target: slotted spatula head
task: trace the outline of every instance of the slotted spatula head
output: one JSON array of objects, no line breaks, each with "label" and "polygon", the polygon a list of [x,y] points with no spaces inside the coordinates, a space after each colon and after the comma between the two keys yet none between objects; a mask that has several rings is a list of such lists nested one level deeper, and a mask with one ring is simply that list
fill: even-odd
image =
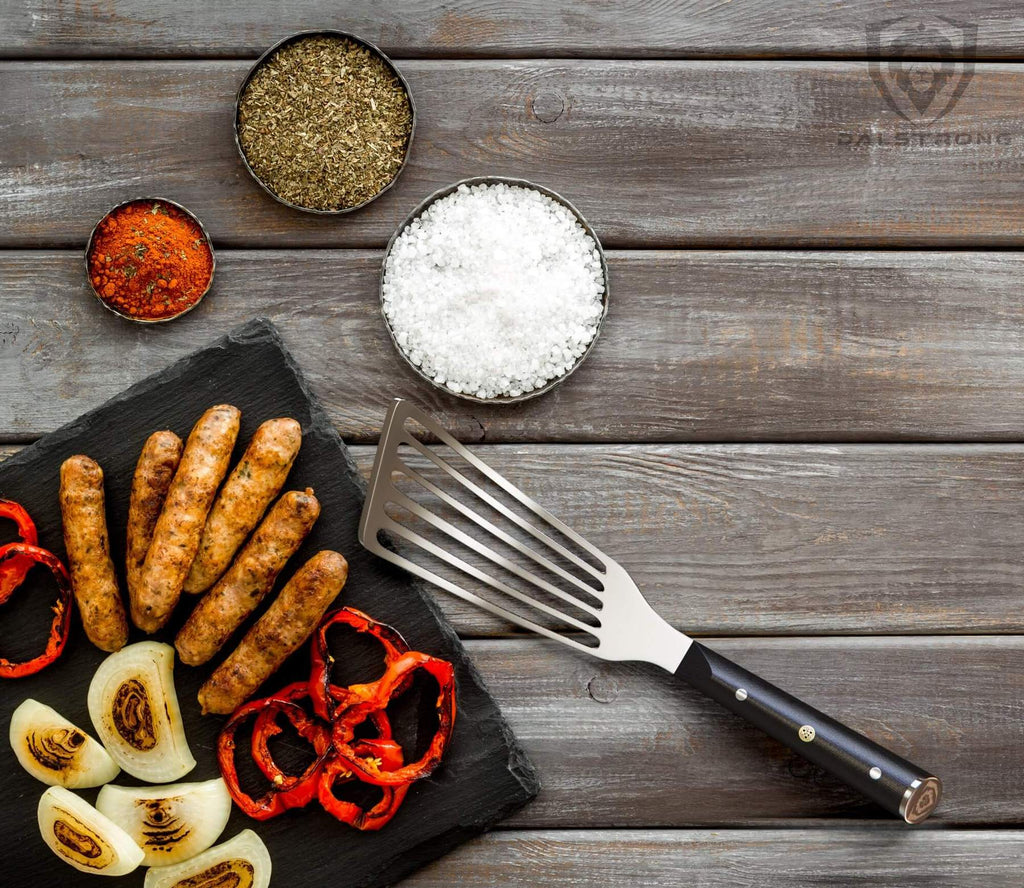
[{"label": "slotted spatula head", "polygon": [[[406,402],[396,400],[387,416],[359,529],[360,543],[377,555],[503,619],[603,659],[646,661],[663,667],[818,766],[823,767],[909,823],[918,823],[931,814],[941,795],[941,783],[935,776],[669,626],[653,611],[622,567],[532,500],[458,442],[428,416]],[[442,442],[438,448],[428,447],[413,434],[414,427]],[[399,546],[395,550],[381,537],[388,534]]]},{"label": "slotted spatula head", "polygon": [[[647,661],[674,673],[692,641],[670,626],[651,608],[624,569],[474,455],[424,412],[400,399],[393,403],[386,418],[359,527],[360,544],[375,554],[425,580],[489,612],[522,627],[603,659]],[[428,447],[413,432],[415,427],[442,442],[440,448]],[[397,542],[396,549],[382,534]]]}]

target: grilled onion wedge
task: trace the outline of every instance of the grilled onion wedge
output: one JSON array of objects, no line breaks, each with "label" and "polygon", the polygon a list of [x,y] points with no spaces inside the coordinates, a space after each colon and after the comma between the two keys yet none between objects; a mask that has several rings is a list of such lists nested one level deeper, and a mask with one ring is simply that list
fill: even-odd
[{"label": "grilled onion wedge", "polygon": [[45,784],[74,788],[88,788],[102,785],[116,778],[120,769],[101,744],[50,707],[33,699],[26,699],[15,710],[11,718],[9,736],[11,746],[19,762],[28,773]]},{"label": "grilled onion wedge", "polygon": [[196,765],[188,746],[173,680],[174,649],[166,644],[148,641],[127,646],[103,660],[92,680],[88,694],[89,713],[98,736],[115,762],[128,774],[151,783],[165,783],[179,779]]},{"label": "grilled onion wedge", "polygon": [[204,851],[216,842],[226,826],[231,810],[232,802],[223,778],[203,782],[170,784],[162,786],[143,787],[103,786],[96,802],[97,810],[119,826],[144,850],[144,866],[164,866],[183,862]]},{"label": "grilled onion wedge", "polygon": [[40,832],[47,845],[56,855],[75,868],[83,872],[112,876],[124,875],[135,870],[143,860],[143,851],[127,833],[78,796],[63,787],[52,786],[43,793],[38,805],[37,813]]},{"label": "grilled onion wedge", "polygon": [[153,867],[146,872],[144,888],[195,888],[199,886],[230,885],[239,888],[268,888],[271,875],[271,859],[267,848],[255,832],[247,828],[230,840],[214,847],[183,863],[171,866]]}]

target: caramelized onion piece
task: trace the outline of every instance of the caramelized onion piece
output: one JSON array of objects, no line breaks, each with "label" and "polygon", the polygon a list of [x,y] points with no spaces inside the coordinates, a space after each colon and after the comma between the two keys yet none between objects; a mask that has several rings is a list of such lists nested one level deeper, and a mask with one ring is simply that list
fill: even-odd
[{"label": "caramelized onion piece", "polygon": [[218,839],[226,826],[231,810],[231,799],[224,781],[218,778],[202,782],[170,784],[150,787],[127,787],[107,785],[100,791],[96,805],[98,810],[127,832],[145,853],[143,864],[147,866],[161,866],[180,863],[206,850]]},{"label": "caramelized onion piece", "polygon": [[89,687],[88,702],[90,716],[99,737],[116,763],[130,775],[150,782],[162,783],[178,779],[193,769],[196,763],[188,747],[173,681],[174,650],[171,646],[155,642],[139,642],[110,655],[100,666]]},{"label": "caramelized onion piece", "polygon": [[143,860],[143,852],[127,833],[85,801],[63,787],[54,786],[45,791],[39,801],[37,815],[40,832],[47,845],[56,855],[75,868],[83,872],[112,876],[124,875],[135,870]]},{"label": "caramelized onion piece", "polygon": [[25,699],[12,714],[9,735],[11,746],[19,762],[28,773],[43,783],[71,788],[85,788],[103,785],[116,777],[120,769],[103,747],[94,739],[50,707],[32,699]]},{"label": "caramelized onion piece", "polygon": [[146,874],[144,888],[268,888],[271,875],[271,859],[266,847],[254,831],[246,829],[230,840],[214,847],[182,863],[171,866],[152,867]]}]

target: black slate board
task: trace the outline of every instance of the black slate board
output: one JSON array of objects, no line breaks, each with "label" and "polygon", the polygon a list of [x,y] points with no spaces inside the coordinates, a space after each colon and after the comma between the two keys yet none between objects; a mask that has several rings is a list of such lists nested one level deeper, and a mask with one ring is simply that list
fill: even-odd
[{"label": "black slate board", "polygon": [[[199,415],[210,405],[228,401],[243,411],[236,458],[260,422],[276,416],[293,416],[303,427],[303,445],[285,489],[313,487],[322,504],[322,517],[278,584],[316,550],[333,547],[350,561],[350,576],[339,603],[350,604],[398,627],[413,647],[445,657],[457,664],[458,718],[443,766],[430,778],[416,783],[395,819],[382,832],[361,833],[335,821],[315,806],[259,824],[235,810],[223,839],[247,827],[257,830],[273,855],[274,884],[291,888],[388,885],[512,813],[538,793],[537,777],[449,625],[419,586],[361,548],[356,537],[363,488],[342,440],[311,393],[271,323],[258,318],[227,337],[135,385],[106,404],[44,438],[0,465],[0,495],[23,503],[37,523],[41,544],[64,557],[57,492],[59,464],[70,454],[85,453],[99,461],[105,471],[109,530],[122,585],[125,524],[131,476],[144,439],[155,429],[171,428],[184,438]],[[104,655],[87,642],[76,615],[67,649],[61,660],[38,675],[0,684],[0,761],[5,783],[0,802],[4,855],[0,883],[10,888],[54,884],[96,887],[98,879],[64,865],[44,846],[36,825],[36,803],[45,787],[21,770],[6,740],[11,711],[30,696],[50,705],[93,734],[86,703],[88,682]],[[199,764],[184,780],[207,779],[218,775],[213,749],[222,718],[200,716],[195,692],[210,670],[175,664],[175,679],[191,749]],[[37,642],[45,633],[48,580],[34,571],[16,599],[0,610],[0,649],[10,656],[29,652],[27,637]],[[267,685],[269,691],[308,673],[308,657],[304,648]],[[154,637],[169,643],[193,601],[185,597],[172,627]],[[142,886],[143,868],[118,883]],[[1,542],[11,538],[9,522],[3,522]],[[92,803],[97,790],[81,791]],[[138,783],[122,774],[116,783]],[[131,642],[144,637],[134,629]],[[340,355],[337,372],[346,372]]]}]

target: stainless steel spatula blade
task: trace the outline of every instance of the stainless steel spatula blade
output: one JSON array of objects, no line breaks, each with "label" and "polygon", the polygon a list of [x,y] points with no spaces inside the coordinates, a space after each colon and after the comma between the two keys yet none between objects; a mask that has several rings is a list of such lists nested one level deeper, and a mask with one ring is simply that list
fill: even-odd
[{"label": "stainless steel spatula blade", "polygon": [[[814,763],[826,769],[910,824],[929,817],[941,797],[941,783],[936,777],[730,661],[670,626],[654,611],[623,568],[483,462],[429,416],[405,400],[394,401],[385,421],[359,528],[360,544],[380,557],[513,624],[602,659],[649,662],[673,673]],[[410,427],[416,424],[452,451],[450,459],[420,441]],[[381,534],[399,542],[396,549]],[[427,565],[439,561],[445,571]]]}]

